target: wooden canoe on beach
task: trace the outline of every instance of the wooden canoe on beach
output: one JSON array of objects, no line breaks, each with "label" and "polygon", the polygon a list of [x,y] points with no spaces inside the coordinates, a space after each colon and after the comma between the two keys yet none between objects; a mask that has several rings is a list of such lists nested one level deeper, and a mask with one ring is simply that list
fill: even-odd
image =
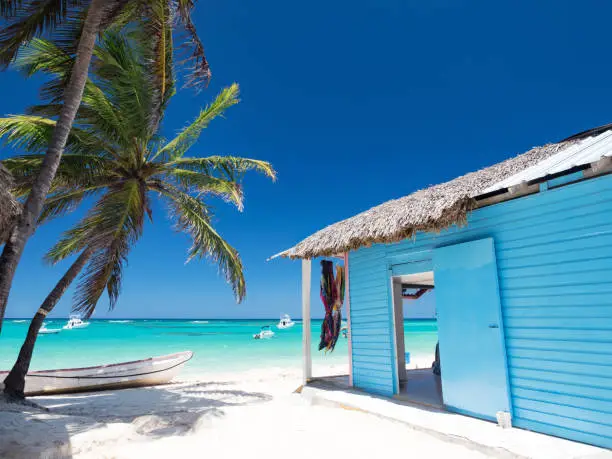
[{"label": "wooden canoe on beach", "polygon": [[[26,396],[69,393],[156,385],[168,383],[172,378],[176,376],[186,362],[190,360],[194,354],[190,350],[179,353],[128,362],[90,367],[68,369],[46,370],[29,372],[26,377],[25,392]],[[8,372],[0,372],[0,386],[5,378]]]}]

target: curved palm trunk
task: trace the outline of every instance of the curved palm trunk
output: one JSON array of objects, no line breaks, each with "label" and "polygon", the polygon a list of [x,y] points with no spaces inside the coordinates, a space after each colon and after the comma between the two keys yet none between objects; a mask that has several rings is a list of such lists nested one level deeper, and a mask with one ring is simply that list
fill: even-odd
[{"label": "curved palm trunk", "polygon": [[105,0],[92,0],[88,10],[87,15],[79,42],[75,61],[69,82],[64,93],[64,102],[47,151],[39,172],[16,225],[13,229],[0,258],[0,333],[1,331],[12,280],[26,243],[28,239],[34,230],[44,202],[60,162],[63,151],[84,91],[93,50],[104,12]]},{"label": "curved palm trunk", "polygon": [[66,290],[71,284],[85,265],[92,254],[93,250],[88,248],[83,251],[56,285],[44,301],[31,322],[24,343],[21,348],[16,362],[4,382],[5,386],[4,393],[11,397],[24,398],[25,377],[29,369],[34,348],[38,333],[47,314],[51,312]]}]

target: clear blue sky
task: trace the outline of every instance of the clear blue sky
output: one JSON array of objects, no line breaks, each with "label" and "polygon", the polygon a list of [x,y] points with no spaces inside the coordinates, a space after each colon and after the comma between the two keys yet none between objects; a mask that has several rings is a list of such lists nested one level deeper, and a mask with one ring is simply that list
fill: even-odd
[{"label": "clear blue sky", "polygon": [[[216,202],[218,230],[240,250],[246,266],[248,299],[239,307],[213,265],[198,261],[184,266],[188,240],[172,232],[161,208],[130,256],[122,295],[115,311],[107,314],[107,299],[99,303],[97,317],[277,317],[281,311],[300,316],[300,263],[287,261],[266,262],[266,257],[290,246],[320,228],[382,202],[499,161],[530,148],[612,120],[612,61],[608,58],[611,40],[608,32],[612,5],[604,1],[507,2],[505,7],[498,2],[447,0],[344,0],[305,2],[228,0],[199,2],[194,20],[205,43],[214,76],[209,89],[198,95],[184,90],[172,102],[163,127],[168,137],[182,127],[221,87],[237,80],[241,85],[243,102],[229,111],[226,119],[215,122],[204,134],[195,151],[206,154],[236,154],[271,160],[280,175],[276,185],[258,176],[246,177],[246,208],[242,214],[222,202]],[[39,229],[28,245],[13,287],[7,314],[13,317],[31,316],[68,265],[47,267],[40,257],[72,219],[64,219]],[[0,113],[19,113],[36,100],[38,83],[9,72],[0,75]],[[71,304],[68,294],[53,314],[66,317]]]}]

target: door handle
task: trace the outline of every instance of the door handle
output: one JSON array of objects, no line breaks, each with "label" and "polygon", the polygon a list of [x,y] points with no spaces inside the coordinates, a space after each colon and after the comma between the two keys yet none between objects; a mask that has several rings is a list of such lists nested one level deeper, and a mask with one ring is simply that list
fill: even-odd
[{"label": "door handle", "polygon": [[499,325],[497,324],[489,324],[488,328],[493,329],[498,329],[499,327]]}]

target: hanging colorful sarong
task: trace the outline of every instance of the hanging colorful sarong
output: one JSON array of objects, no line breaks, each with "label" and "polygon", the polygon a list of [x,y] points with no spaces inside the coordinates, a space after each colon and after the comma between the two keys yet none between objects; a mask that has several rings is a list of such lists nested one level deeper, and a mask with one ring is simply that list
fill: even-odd
[{"label": "hanging colorful sarong", "polygon": [[332,312],[333,326],[333,333],[330,351],[334,350],[337,341],[340,335],[342,326],[342,309],[345,291],[345,285],[344,268],[340,266],[336,266],[335,290],[336,288],[335,300]]},{"label": "hanging colorful sarong", "polygon": [[334,278],[333,262],[324,260],[321,263],[322,269],[320,289],[320,294],[325,310],[325,316],[321,328],[321,334],[319,346],[319,350],[333,351],[340,335],[342,319],[341,310],[344,298],[345,283],[343,267],[338,266],[336,269],[336,275]]}]

